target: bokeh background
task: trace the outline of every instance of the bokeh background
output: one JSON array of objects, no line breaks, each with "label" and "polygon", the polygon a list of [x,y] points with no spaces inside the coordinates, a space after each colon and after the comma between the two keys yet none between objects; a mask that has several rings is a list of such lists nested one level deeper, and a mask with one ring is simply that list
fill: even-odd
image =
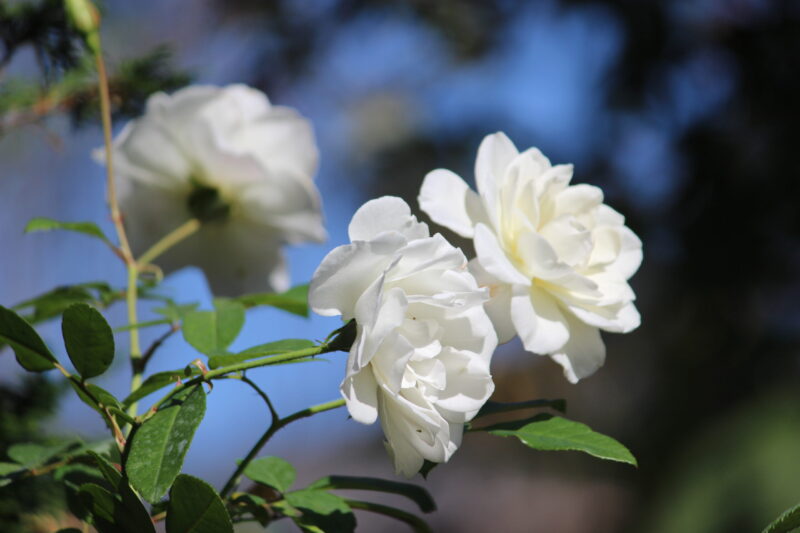
[{"label": "bokeh background", "polygon": [[[576,163],[575,181],[597,184],[644,242],[645,262],[633,280],[643,325],[629,336],[606,335],[608,362],[597,374],[575,386],[567,384],[554,362],[522,352],[517,341],[498,349],[492,368],[498,384],[495,400],[565,397],[569,416],[624,442],[640,460],[638,470],[571,453],[535,452],[512,440],[471,434],[449,464],[433,471],[425,484],[441,509],[427,518],[436,532],[755,532],[800,498],[800,159],[795,135],[800,118],[800,4],[790,0],[518,0],[272,0],[106,0],[103,33],[110,67],[166,44],[177,70],[188,72],[195,83],[247,83],[266,91],[274,103],[294,106],[314,122],[321,152],[320,187],[330,239],[326,244],[288,249],[293,282],[304,283],[329,249],[346,241],[346,225],[355,209],[367,199],[384,194],[400,195],[413,204],[426,171],[447,167],[471,180],[475,152],[483,135],[502,129],[522,148],[537,146],[555,162]],[[21,234],[27,219],[43,215],[66,220],[91,220],[110,229],[103,202],[103,171],[90,160],[90,150],[103,142],[97,123],[68,112],[35,120],[3,122],[0,144],[0,303],[7,306],[62,284],[107,279],[124,284],[123,267],[100,245],[78,234]],[[393,476],[378,429],[354,424],[341,409],[297,424],[281,433],[264,453],[283,456],[298,466],[300,484],[331,473]],[[52,384],[26,378],[7,349],[0,353],[0,449],[38,434],[101,436],[104,428],[89,409]],[[220,383],[209,397],[209,409],[184,468],[219,485],[269,422],[253,391],[234,383]],[[332,354],[327,362],[253,373],[284,413],[336,397],[344,356]],[[340,324],[334,319],[292,317],[277,310],[255,309],[234,348],[286,337],[323,338]],[[21,514],[47,512],[59,496],[45,481],[35,480],[15,493],[0,488],[0,518],[7,529],[39,527]],[[175,299],[209,304],[211,297],[200,272],[190,268],[166,278],[165,289]],[[36,50],[22,47],[2,67],[0,85],[14,78],[39,79]],[[179,368],[196,356],[177,335],[168,341],[151,370]],[[405,526],[359,513],[362,531],[404,531]],[[98,383],[122,395],[129,378],[126,364]],[[40,330],[57,352],[61,350],[58,323]],[[107,312],[113,326],[125,323],[122,309]],[[161,332],[146,332],[145,343]]]}]

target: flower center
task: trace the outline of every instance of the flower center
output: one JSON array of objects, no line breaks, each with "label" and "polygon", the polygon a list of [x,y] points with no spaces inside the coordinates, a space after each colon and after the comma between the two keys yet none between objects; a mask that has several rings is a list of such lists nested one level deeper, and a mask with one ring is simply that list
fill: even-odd
[{"label": "flower center", "polygon": [[223,221],[227,219],[230,213],[230,206],[224,202],[216,188],[210,187],[194,182],[194,187],[188,198],[188,207],[193,217],[204,223],[215,221]]}]

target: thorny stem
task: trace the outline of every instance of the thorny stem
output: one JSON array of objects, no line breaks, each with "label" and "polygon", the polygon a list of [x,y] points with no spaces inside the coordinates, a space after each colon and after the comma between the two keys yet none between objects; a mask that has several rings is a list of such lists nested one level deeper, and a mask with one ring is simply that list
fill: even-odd
[{"label": "thorny stem", "polygon": [[289,362],[300,359],[304,359],[330,352],[338,349],[326,343],[312,347],[234,364],[211,370],[202,375],[182,383],[177,384],[171,391],[155,403],[150,409],[148,413],[140,417],[143,421],[153,415],[158,409],[162,405],[183,389],[205,382],[220,378],[232,373],[260,367]]},{"label": "thorny stem", "polygon": [[[191,219],[169,233],[157,242],[137,260],[126,261],[128,268],[128,315],[130,324],[137,323],[136,301],[137,297],[137,284],[139,271],[148,267],[151,262],[171,247],[196,232],[200,227],[200,222],[196,219]],[[155,342],[146,353],[142,355],[139,343],[138,328],[132,328],[131,333],[131,364],[132,368],[131,393],[141,386],[143,373],[147,363],[156,350],[167,337],[176,331],[175,327],[163,337]],[[133,402],[128,409],[128,414],[136,418],[138,407],[138,402]]]},{"label": "thorny stem", "polygon": [[[124,437],[116,421],[115,417],[111,412],[111,408],[102,404],[91,391],[83,380],[73,375],[60,364],[55,361],[54,365],[62,374],[67,379],[80,389],[100,410],[106,421],[112,429],[118,446],[121,452],[124,449],[125,443]],[[131,424],[136,421],[132,418],[125,418],[129,416],[119,410],[118,414]]]},{"label": "thorny stem", "polygon": [[267,394],[256,384],[251,380],[243,374],[241,376],[237,376],[236,378],[247,384],[260,396],[267,406],[271,416],[271,420],[274,424],[274,421],[280,418],[271,400]]},{"label": "thorny stem", "polygon": [[[94,53],[98,75],[98,85],[105,152],[105,161],[107,181],[107,202],[119,242],[119,247],[128,272],[126,298],[129,325],[137,323],[138,269],[132,254],[123,223],[117,197],[114,175],[111,117],[108,78],[102,54],[102,47],[98,45]],[[138,328],[132,328],[130,332],[130,355],[132,367],[131,390],[135,390],[142,384],[142,374],[139,368],[139,361],[142,357],[140,345]],[[137,404],[133,403],[128,409],[128,413],[131,417],[135,417],[137,413]]]},{"label": "thorny stem", "polygon": [[338,408],[345,405],[345,399],[338,399],[326,403],[315,405],[300,411],[294,413],[284,418],[275,418],[269,427],[248,453],[246,457],[241,461],[220,492],[220,496],[224,499],[239,483],[243,472],[273,435],[282,428],[299,419],[309,417],[315,414]]}]

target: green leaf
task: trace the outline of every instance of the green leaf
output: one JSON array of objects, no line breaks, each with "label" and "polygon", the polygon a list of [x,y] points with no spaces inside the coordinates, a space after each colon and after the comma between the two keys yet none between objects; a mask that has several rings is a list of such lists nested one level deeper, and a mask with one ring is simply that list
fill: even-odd
[{"label": "green leaf", "polygon": [[35,468],[44,464],[64,450],[65,446],[63,444],[55,446],[46,446],[34,443],[23,443],[13,445],[8,448],[7,453],[9,458],[29,469]]},{"label": "green leaf", "polygon": [[201,384],[180,391],[154,415],[142,424],[133,435],[129,453],[125,465],[125,470],[133,487],[150,503],[154,503],[164,496],[181,469],[184,458],[196,430],[205,414],[206,398]]},{"label": "green leaf", "polygon": [[234,341],[244,324],[245,316],[245,309],[243,305],[237,302],[223,299],[216,299],[214,311],[194,311],[187,314],[183,321],[183,333],[185,340],[197,350],[207,355],[216,355],[224,352],[227,347]]},{"label": "green leaf", "polygon": [[763,533],[786,533],[794,530],[800,528],[800,503],[782,513],[779,517],[763,530]]},{"label": "green leaf", "polygon": [[152,393],[165,387],[178,382],[179,380],[189,378],[200,373],[199,369],[190,366],[180,370],[166,371],[153,374],[146,379],[139,388],[123,400],[122,404],[126,407],[136,402]]},{"label": "green leaf", "polygon": [[312,347],[316,345],[314,342],[304,339],[286,339],[255,346],[247,349],[236,354],[220,355],[214,356],[209,359],[209,367],[213,369],[261,357],[280,354]]},{"label": "green leaf", "polygon": [[97,484],[87,483],[80,487],[79,495],[82,502],[91,515],[95,526],[100,533],[142,533],[155,532],[154,526],[146,509],[130,489],[124,490],[120,496],[115,495]]},{"label": "green leaf", "polygon": [[287,491],[295,480],[296,476],[296,471],[290,463],[278,457],[262,457],[251,462],[244,471],[244,475],[254,481],[273,488],[282,493]]},{"label": "green leaf", "polygon": [[[83,402],[96,411],[103,414],[103,407],[111,407],[123,410],[117,399],[108,391],[96,385],[89,383],[85,383],[81,384],[78,379],[73,377],[69,382],[72,387],[78,396]],[[88,394],[83,388],[88,390]]]},{"label": "green leaf", "polygon": [[308,299],[308,284],[296,286],[283,293],[260,293],[241,296],[237,300],[247,308],[264,305],[275,307],[307,318],[309,314]]},{"label": "green leaf", "polygon": [[318,490],[335,489],[366,490],[398,494],[406,497],[415,502],[423,512],[428,513],[436,510],[436,504],[428,492],[422,487],[408,483],[394,481],[368,477],[334,476],[330,476],[319,479],[306,488]]},{"label": "green leaf", "polygon": [[23,319],[13,311],[4,307],[0,306],[0,339],[10,345],[14,351],[17,361],[27,370],[34,372],[40,372],[52,369],[57,361],[53,355],[33,328]]},{"label": "green leaf", "polygon": [[199,303],[179,304],[167,299],[165,307],[154,308],[153,312],[157,313],[165,317],[172,322],[180,322],[184,319],[186,315],[194,311],[198,307]]},{"label": "green leaf", "polygon": [[[250,513],[261,525],[266,527],[272,520],[274,516],[274,510],[282,510],[276,508],[273,504],[269,504],[265,499],[253,494],[247,493],[237,493],[230,499],[238,512]],[[287,503],[286,508],[291,508]],[[299,511],[294,514],[300,515]]]},{"label": "green leaf", "polygon": [[540,414],[524,425],[517,427],[518,423],[503,423],[481,429],[499,436],[513,436],[518,438],[525,444],[532,448],[542,450],[570,450],[581,451],[599,458],[622,462],[637,466],[636,460],[629,450],[615,439],[593,431],[587,425],[547,414]]},{"label": "green leaf", "polygon": [[120,472],[112,463],[105,458],[95,452],[89,451],[88,453],[94,460],[106,481],[111,485],[111,487],[118,491],[123,482],[122,474]]},{"label": "green leaf", "polygon": [[0,476],[6,476],[10,474],[27,469],[23,465],[15,463],[5,462],[0,462]]},{"label": "green leaf", "polygon": [[42,231],[63,230],[81,233],[97,238],[108,244],[111,244],[109,240],[96,224],[89,222],[62,222],[47,218],[42,217],[38,217],[29,221],[24,230],[27,233]]},{"label": "green leaf", "polygon": [[181,474],[176,479],[170,491],[170,498],[167,510],[166,527],[167,533],[233,533],[233,524],[223,502],[215,490],[205,482],[192,476]]},{"label": "green leaf", "polygon": [[67,351],[71,361],[78,372],[85,379],[95,377],[105,372],[111,365],[113,361],[115,348],[112,330],[100,312],[85,303],[77,303],[69,307],[64,313],[62,320],[62,333]]},{"label": "green leaf", "polygon": [[356,520],[349,506],[343,498],[322,490],[312,490],[307,489],[288,493],[284,497],[291,506],[301,511],[302,515],[293,519],[300,527],[308,531],[321,531],[327,533],[347,533],[355,531]]},{"label": "green leaf", "polygon": [[13,482],[13,475],[25,471],[26,469],[24,466],[16,463],[4,462],[0,462],[0,487],[3,487]]},{"label": "green leaf", "polygon": [[82,484],[89,482],[103,481],[102,474],[95,467],[76,462],[72,462],[56,468],[52,473],[53,479],[63,484],[72,491],[77,492]]},{"label": "green leaf", "polygon": [[24,317],[33,324],[61,315],[66,308],[73,304],[82,302],[105,306],[116,300],[124,298],[124,291],[115,291],[106,282],[89,282],[75,285],[57,287],[45,293],[20,303],[12,307],[16,312],[25,309],[30,309],[30,313]]}]

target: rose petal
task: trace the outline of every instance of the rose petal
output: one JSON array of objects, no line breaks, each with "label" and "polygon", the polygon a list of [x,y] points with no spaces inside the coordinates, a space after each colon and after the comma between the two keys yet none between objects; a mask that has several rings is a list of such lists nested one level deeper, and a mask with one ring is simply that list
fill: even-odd
[{"label": "rose petal", "polygon": [[551,358],[563,367],[565,377],[573,384],[597,371],[603,364],[605,360],[606,350],[598,329],[584,324],[566,314],[569,331],[569,340],[558,353],[551,354]]},{"label": "rose petal", "polygon": [[341,392],[346,401],[348,411],[355,421],[365,424],[371,424],[375,422],[378,416],[378,385],[374,378],[370,369],[366,369],[345,378],[340,387]]},{"label": "rose petal", "polygon": [[540,354],[549,354],[562,348],[569,338],[569,334],[565,322],[565,318],[554,299],[546,292],[536,287],[514,286],[512,290],[511,305],[511,313],[512,321],[521,339],[526,350]]},{"label": "rose petal", "polygon": [[478,260],[483,268],[496,278],[506,283],[528,285],[532,282],[511,263],[503,249],[501,247],[494,233],[484,224],[478,224],[475,229],[475,236],[474,243]]},{"label": "rose petal", "polygon": [[470,238],[474,235],[473,226],[480,221],[485,223],[488,219],[479,196],[458,176],[449,170],[437,169],[427,174],[423,182],[418,199],[420,208],[436,223],[448,228],[463,237]]},{"label": "rose petal", "polygon": [[353,241],[367,241],[377,237],[384,232],[391,231],[399,233],[409,240],[425,238],[429,236],[427,225],[419,222],[411,213],[410,208],[406,202],[398,197],[386,196],[366,202],[358,209],[354,215],[348,228],[349,238]]},{"label": "rose petal", "polygon": [[499,192],[507,168],[518,154],[517,149],[508,137],[501,131],[484,138],[478,150],[475,167],[476,184],[478,192],[482,198],[487,215],[493,226],[497,227],[499,218],[497,213],[499,196]]},{"label": "rose petal", "polygon": [[357,302],[367,287],[381,275],[392,261],[394,253],[406,240],[398,234],[386,234],[372,242],[360,242],[335,248],[323,260],[313,275],[309,289],[309,305],[316,313],[327,316],[342,314],[347,321],[354,316]]}]

